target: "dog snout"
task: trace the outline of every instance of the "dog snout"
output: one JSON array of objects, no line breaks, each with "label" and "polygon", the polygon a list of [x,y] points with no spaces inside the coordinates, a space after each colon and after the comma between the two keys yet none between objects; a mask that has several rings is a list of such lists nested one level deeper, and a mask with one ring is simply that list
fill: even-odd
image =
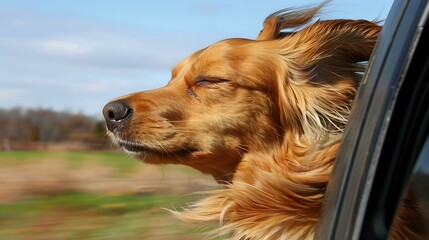
[{"label": "dog snout", "polygon": [[114,101],[105,105],[105,106],[102,111],[106,122],[107,128],[108,130],[112,131],[114,130],[128,120],[132,114],[132,110],[126,102],[120,101]]}]

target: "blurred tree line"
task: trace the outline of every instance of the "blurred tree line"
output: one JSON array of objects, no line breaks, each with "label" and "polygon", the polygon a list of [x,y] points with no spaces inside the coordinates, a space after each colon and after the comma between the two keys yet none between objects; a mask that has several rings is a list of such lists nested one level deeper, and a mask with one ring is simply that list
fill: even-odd
[{"label": "blurred tree line", "polygon": [[6,139],[12,141],[52,142],[65,141],[78,141],[101,142],[105,142],[105,128],[104,121],[91,116],[87,116],[80,113],[60,112],[49,109],[32,109],[15,108],[7,110],[0,108],[0,139]]}]

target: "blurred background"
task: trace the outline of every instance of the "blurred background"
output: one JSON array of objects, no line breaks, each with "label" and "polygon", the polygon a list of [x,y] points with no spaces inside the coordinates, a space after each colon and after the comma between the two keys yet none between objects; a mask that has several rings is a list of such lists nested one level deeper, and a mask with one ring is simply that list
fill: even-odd
[{"label": "blurred background", "polygon": [[[164,208],[178,208],[201,197],[190,193],[216,188],[216,184],[211,178],[186,167],[176,166],[154,166],[141,163],[128,157],[109,143],[105,136],[105,127],[100,110],[110,99],[133,92],[146,90],[163,86],[170,80],[170,69],[193,52],[222,39],[235,37],[255,38],[261,29],[264,18],[271,13],[286,7],[298,7],[317,3],[321,1],[275,0],[233,0],[182,1],[94,0],[90,1],[42,0],[0,0],[0,240],[29,239],[205,239],[203,233],[207,227],[185,225],[170,216]],[[387,15],[393,0],[333,0],[320,16],[323,19],[339,18],[383,20]]]}]

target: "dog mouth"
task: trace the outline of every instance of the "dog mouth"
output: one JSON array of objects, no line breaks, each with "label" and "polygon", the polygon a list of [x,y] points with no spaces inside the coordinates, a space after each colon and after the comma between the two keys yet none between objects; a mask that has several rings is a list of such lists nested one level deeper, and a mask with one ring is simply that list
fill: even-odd
[{"label": "dog mouth", "polygon": [[120,142],[119,145],[126,151],[136,153],[147,152],[151,150],[147,147],[132,143],[126,143]]},{"label": "dog mouth", "polygon": [[201,151],[195,148],[185,148],[178,150],[169,150],[164,148],[156,149],[147,146],[142,144],[120,140],[121,141],[118,141],[119,146],[126,152],[132,154],[147,154],[164,155],[168,155],[183,156],[199,152]]}]

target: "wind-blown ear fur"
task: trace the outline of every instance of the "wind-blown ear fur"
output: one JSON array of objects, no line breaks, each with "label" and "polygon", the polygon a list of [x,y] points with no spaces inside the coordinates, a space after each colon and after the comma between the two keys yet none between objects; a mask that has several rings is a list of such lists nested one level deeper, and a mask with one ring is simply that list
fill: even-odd
[{"label": "wind-blown ear fur", "polygon": [[[378,37],[381,27],[374,23],[364,20],[331,20],[327,21],[318,21],[311,25],[280,40],[280,54],[283,59],[283,76],[279,76],[278,80],[279,98],[279,107],[284,113],[283,123],[286,129],[300,129],[302,134],[319,138],[316,134],[343,130],[350,112],[350,106],[365,67],[361,62],[369,59]],[[292,112],[296,116],[291,116]]]},{"label": "wind-blown ear fur", "polygon": [[281,38],[287,35],[289,33],[281,31],[288,28],[292,28],[300,27],[307,23],[311,21],[321,8],[322,8],[330,1],[325,1],[319,5],[311,7],[303,8],[288,8],[280,10],[271,14],[264,20],[263,27],[256,40],[272,40]]}]

